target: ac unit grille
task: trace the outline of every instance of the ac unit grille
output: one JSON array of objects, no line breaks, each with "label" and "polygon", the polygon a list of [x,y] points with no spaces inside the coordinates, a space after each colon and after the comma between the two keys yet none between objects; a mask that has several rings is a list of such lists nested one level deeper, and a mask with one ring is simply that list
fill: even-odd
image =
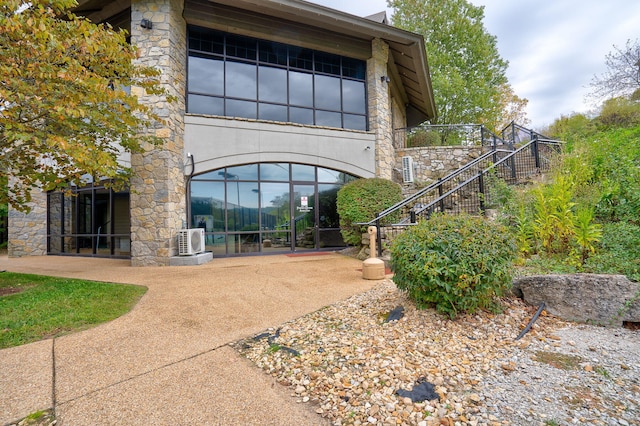
[{"label": "ac unit grille", "polygon": [[204,251],[205,247],[204,229],[200,228],[194,229],[183,229],[179,231],[178,238],[178,247],[179,255],[192,255],[200,253]]},{"label": "ac unit grille", "polygon": [[414,181],[413,170],[413,158],[409,156],[403,156],[402,159],[402,168],[403,182],[406,183],[413,183]]}]

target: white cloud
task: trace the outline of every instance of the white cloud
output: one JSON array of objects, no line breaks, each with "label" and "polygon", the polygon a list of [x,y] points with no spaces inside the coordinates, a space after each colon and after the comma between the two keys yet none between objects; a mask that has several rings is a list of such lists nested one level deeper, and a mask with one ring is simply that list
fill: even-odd
[{"label": "white cloud", "polygon": [[[485,26],[488,32],[497,37],[499,51],[503,59],[509,60],[508,78],[518,96],[529,99],[528,113],[534,127],[543,127],[562,115],[568,115],[574,112],[587,112],[594,108],[585,99],[593,76],[605,72],[605,55],[613,50],[613,46],[624,47],[627,39],[637,39],[640,20],[640,3],[636,0],[610,0],[605,2],[598,0],[468,0],[473,4],[485,7]],[[385,0],[314,0],[315,3],[360,16],[370,15],[387,9]]]}]

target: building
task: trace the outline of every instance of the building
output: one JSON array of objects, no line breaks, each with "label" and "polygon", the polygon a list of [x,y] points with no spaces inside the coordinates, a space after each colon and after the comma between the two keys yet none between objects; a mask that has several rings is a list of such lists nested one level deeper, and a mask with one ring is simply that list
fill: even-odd
[{"label": "building", "polygon": [[76,189],[76,198],[59,193],[34,194],[31,213],[10,212],[9,256],[56,254],[130,257],[133,265],[167,265],[178,252],[178,231],[184,228],[205,227],[207,249],[219,256],[312,250],[341,246],[334,196],[341,185],[352,179],[374,177],[393,179],[396,157],[393,130],[418,124],[436,115],[423,37],[387,25],[384,12],[365,19],[300,0],[117,0],[80,0],[76,13],[97,22],[107,22],[130,31],[131,43],[138,48],[140,63],[162,69],[162,83],[179,101],[166,103],[132,88],[142,102],[152,104],[167,123],[155,133],[166,140],[164,146],[125,158],[135,172],[128,192],[115,193],[95,183]]}]

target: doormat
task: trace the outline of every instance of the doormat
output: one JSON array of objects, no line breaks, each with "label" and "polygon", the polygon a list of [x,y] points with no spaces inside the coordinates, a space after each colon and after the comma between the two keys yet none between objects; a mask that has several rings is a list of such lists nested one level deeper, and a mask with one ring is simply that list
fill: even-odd
[{"label": "doormat", "polygon": [[307,252],[305,253],[294,253],[286,254],[287,257],[295,257],[314,256],[319,256],[332,254],[332,252]]}]

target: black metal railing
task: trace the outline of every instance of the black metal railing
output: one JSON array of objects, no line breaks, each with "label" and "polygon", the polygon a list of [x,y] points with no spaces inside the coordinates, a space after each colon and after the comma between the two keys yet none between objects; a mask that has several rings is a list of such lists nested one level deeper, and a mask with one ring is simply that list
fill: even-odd
[{"label": "black metal railing", "polygon": [[509,140],[497,135],[484,126],[476,124],[455,124],[453,125],[423,125],[415,127],[405,128],[401,128],[394,130],[394,147],[397,149],[436,146],[482,146],[494,149],[513,149],[513,145]]},{"label": "black metal railing", "polygon": [[[550,169],[553,155],[561,150],[562,142],[550,139],[513,123],[502,131],[503,136],[509,136],[508,141],[487,130],[485,134],[480,127],[482,145],[491,147],[490,151],[466,165],[393,206],[378,214],[376,218],[361,225],[376,225],[379,255],[382,255],[382,231],[391,239],[398,233],[422,219],[427,219],[435,212],[458,214],[464,212],[471,214],[482,214],[497,201],[495,187],[499,179],[510,185],[529,180]],[[513,150],[501,149],[497,147],[511,147]],[[389,220],[399,216],[400,220]],[[516,144],[521,146],[513,151]]]}]

